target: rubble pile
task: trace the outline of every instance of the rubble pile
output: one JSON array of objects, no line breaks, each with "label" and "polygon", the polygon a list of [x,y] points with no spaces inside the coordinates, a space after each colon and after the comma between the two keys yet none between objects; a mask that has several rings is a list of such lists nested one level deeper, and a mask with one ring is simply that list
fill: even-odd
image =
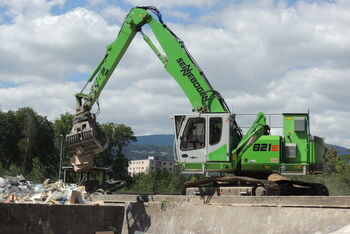
[{"label": "rubble pile", "polygon": [[29,203],[35,203],[58,204],[73,204],[77,203],[84,204],[88,204],[92,202],[88,200],[89,194],[85,190],[85,186],[79,186],[75,184],[67,184],[60,181],[53,183],[49,183],[49,179],[45,180],[44,184],[35,184],[31,182],[26,180],[23,176],[18,176],[14,177],[0,177],[0,202]]}]

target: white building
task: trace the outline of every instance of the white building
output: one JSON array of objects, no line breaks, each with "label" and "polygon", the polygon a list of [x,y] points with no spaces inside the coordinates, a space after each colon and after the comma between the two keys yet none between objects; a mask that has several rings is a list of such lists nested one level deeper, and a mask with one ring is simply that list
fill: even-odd
[{"label": "white building", "polygon": [[174,162],[170,161],[166,161],[158,160],[157,158],[153,157],[148,157],[148,159],[142,160],[130,160],[129,162],[128,169],[128,173],[132,175],[140,173],[144,173],[148,171],[164,170],[165,169],[169,171],[171,174],[174,170]]}]

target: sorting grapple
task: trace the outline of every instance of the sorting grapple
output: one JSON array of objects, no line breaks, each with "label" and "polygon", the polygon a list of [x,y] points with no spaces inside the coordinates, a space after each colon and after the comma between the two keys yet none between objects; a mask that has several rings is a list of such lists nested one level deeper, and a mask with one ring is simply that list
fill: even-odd
[{"label": "sorting grapple", "polygon": [[107,148],[109,143],[109,139],[107,136],[98,126],[95,119],[91,117],[91,114],[84,116],[87,118],[79,119],[76,118],[71,131],[66,137],[66,141],[69,149],[71,153],[75,156],[82,156],[92,154],[96,154],[103,151]]}]

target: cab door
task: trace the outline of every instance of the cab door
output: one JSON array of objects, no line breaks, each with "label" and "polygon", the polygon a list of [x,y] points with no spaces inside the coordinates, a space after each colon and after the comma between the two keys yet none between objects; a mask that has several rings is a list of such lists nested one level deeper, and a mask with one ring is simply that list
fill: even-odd
[{"label": "cab door", "polygon": [[207,116],[185,115],[183,117],[184,119],[181,128],[180,132],[178,132],[176,142],[177,148],[176,146],[177,157],[180,162],[206,162],[207,154],[207,125],[206,127],[207,120]]},{"label": "cab door", "polygon": [[230,160],[228,152],[230,152],[230,138],[229,133],[231,117],[228,113],[223,114],[219,114],[208,114],[207,119],[208,132],[207,135],[208,140],[207,147],[207,162],[225,162]]}]

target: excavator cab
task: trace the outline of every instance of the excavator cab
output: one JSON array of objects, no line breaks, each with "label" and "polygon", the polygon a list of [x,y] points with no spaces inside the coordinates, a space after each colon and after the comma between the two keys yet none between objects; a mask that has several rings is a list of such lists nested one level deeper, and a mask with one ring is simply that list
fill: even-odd
[{"label": "excavator cab", "polygon": [[181,163],[202,162],[227,162],[230,160],[230,156],[228,152],[231,152],[231,148],[233,144],[229,144],[233,139],[231,128],[234,120],[234,115],[227,113],[208,113],[200,114],[179,115],[174,115],[173,119],[174,119],[176,150],[177,161]]}]

